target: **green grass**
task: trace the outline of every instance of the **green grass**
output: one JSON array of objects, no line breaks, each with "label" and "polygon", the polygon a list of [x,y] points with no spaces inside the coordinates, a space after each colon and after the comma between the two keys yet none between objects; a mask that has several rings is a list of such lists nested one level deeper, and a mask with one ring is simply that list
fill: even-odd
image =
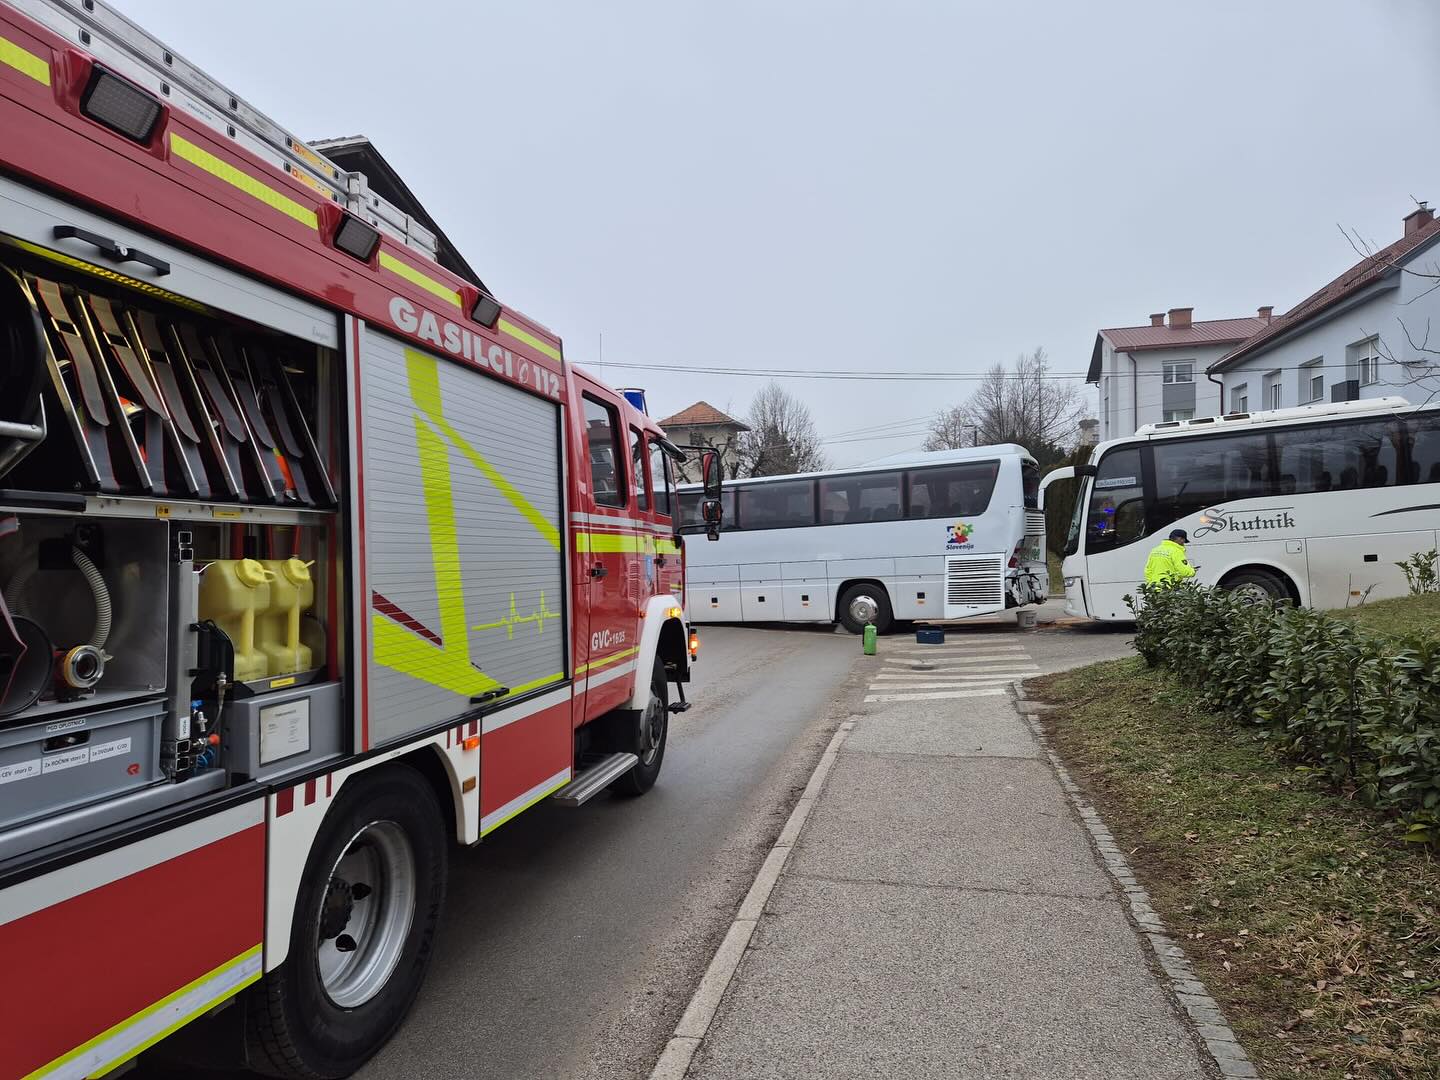
[{"label": "green grass", "polygon": [[1170,674],[1147,669],[1135,659],[1101,664],[1031,683],[1038,695],[1059,706],[1043,718],[1055,746],[1129,857],[1155,906],[1187,952],[1264,1076],[1412,1078],[1440,1076],[1440,863],[1428,850],[1399,842],[1391,825],[1280,760],[1257,736],[1207,712]]},{"label": "green grass", "polygon": [[1428,594],[1366,603],[1360,606],[1330,612],[1337,617],[1353,620],[1359,627],[1380,635],[1393,635],[1440,631],[1440,594]]}]

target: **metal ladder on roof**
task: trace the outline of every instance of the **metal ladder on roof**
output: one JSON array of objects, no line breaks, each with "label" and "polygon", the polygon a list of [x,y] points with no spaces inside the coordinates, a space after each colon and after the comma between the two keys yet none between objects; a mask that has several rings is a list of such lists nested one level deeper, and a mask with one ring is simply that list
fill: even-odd
[{"label": "metal ladder on roof", "polygon": [[99,0],[2,0],[95,57],[102,64],[150,91],[156,96],[376,227],[383,233],[434,260],[437,256],[437,237],[422,224],[370,190],[365,176],[339,167],[111,7]]}]

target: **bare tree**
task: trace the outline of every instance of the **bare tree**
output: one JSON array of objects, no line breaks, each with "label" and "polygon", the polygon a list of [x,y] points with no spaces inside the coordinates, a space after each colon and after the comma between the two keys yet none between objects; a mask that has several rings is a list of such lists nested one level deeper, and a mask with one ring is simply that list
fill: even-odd
[{"label": "bare tree", "polygon": [[1010,369],[998,363],[988,370],[969,399],[936,415],[923,449],[934,450],[1001,443],[1018,443],[1031,451],[1043,466],[1073,450],[1084,408],[1080,390],[1074,383],[1052,376],[1046,351],[1038,346],[1033,353],[1020,355]]},{"label": "bare tree", "polygon": [[821,449],[820,437],[807,407],[773,380],[757,393],[746,420],[751,430],[741,433],[737,450],[737,476],[752,477],[819,471],[828,467],[828,461]]}]

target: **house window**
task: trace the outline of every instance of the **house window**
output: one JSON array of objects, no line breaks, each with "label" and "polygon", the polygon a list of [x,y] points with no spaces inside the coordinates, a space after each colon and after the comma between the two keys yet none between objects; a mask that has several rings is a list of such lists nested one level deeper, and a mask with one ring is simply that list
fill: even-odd
[{"label": "house window", "polygon": [[1381,357],[1378,351],[1378,338],[1372,338],[1351,347],[1352,362],[1356,378],[1361,386],[1370,385],[1379,381],[1378,370]]},{"label": "house window", "polygon": [[1231,413],[1241,413],[1248,412],[1248,384],[1242,383],[1232,389],[1231,408]]},{"label": "house window", "polygon": [[1194,418],[1195,409],[1173,409],[1173,410],[1163,410],[1163,422],[1167,423],[1190,420]]},{"label": "house window", "polygon": [[1265,378],[1264,395],[1264,408],[1268,410],[1275,410],[1281,407],[1282,394],[1281,385],[1281,373],[1277,370],[1269,373]]},{"label": "house window", "polygon": [[1300,366],[1299,400],[1305,403],[1322,401],[1324,396],[1323,357],[1319,357]]},{"label": "house window", "polygon": [[1178,361],[1176,362],[1167,362],[1163,364],[1163,383],[1167,385],[1174,384],[1188,384],[1194,382],[1194,361]]}]

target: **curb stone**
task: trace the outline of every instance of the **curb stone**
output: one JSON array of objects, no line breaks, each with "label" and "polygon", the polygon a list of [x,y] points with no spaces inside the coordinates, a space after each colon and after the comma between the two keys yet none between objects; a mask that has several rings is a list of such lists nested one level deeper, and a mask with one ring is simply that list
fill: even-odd
[{"label": "curb stone", "polygon": [[857,721],[853,714],[838,725],[785,825],[761,867],[729,928],[650,1075],[650,1080],[683,1080],[689,1072],[692,1060],[707,1035],[724,997],[748,948],[755,929],[803,827],[821,792],[841,746]]},{"label": "curb stone", "polygon": [[1260,1077],[1214,999],[1194,971],[1183,949],[1171,937],[1159,916],[1150,905],[1148,894],[1138,883],[1126,859],[1095,809],[1087,803],[1037,721],[1047,707],[1028,698],[1023,680],[1014,684],[1017,709],[1044,753],[1090,837],[1097,856],[1126,899],[1132,921],[1153,950],[1165,977],[1164,984],[1197,1038],[1225,1080]]}]

